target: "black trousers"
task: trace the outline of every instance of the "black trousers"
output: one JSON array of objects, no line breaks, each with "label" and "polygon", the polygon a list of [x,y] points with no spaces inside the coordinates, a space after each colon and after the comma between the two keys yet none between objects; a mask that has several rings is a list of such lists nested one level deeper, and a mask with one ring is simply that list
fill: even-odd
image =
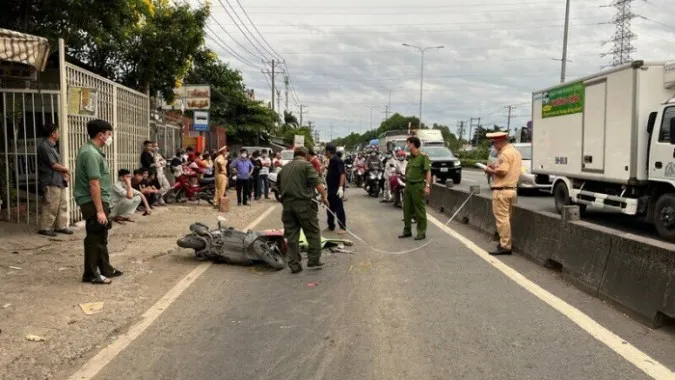
[{"label": "black trousers", "polygon": [[239,177],[236,181],[236,185],[237,203],[247,205],[251,192],[250,187],[251,183],[251,179],[239,179]]},{"label": "black trousers", "polygon": [[93,278],[100,274],[107,277],[113,273],[114,269],[110,263],[108,248],[108,230],[112,228],[112,223],[109,217],[110,211],[109,204],[103,202],[103,208],[108,220],[107,225],[101,224],[97,221],[96,209],[93,203],[88,203],[80,206],[81,212],[85,221],[85,227],[86,235],[84,241],[84,266],[83,279],[88,280]]},{"label": "black trousers", "polygon": [[331,212],[327,211],[327,222],[329,230],[334,230],[336,226],[333,214],[337,215],[339,226],[339,228],[344,229],[346,228],[346,216],[345,214],[343,200],[338,197],[337,194],[332,194],[327,197],[329,204],[329,208]]},{"label": "black trousers", "polygon": [[261,194],[261,183],[260,176],[259,174],[255,174],[251,176],[253,184],[252,189],[256,200],[260,198]]}]

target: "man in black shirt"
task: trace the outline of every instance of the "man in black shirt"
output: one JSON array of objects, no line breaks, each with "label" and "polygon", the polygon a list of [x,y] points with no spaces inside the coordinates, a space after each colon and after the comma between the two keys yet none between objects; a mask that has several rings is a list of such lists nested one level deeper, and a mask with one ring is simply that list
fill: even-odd
[{"label": "man in black shirt", "polygon": [[338,224],[337,234],[345,234],[346,222],[346,217],[343,204],[344,190],[346,179],[345,167],[343,161],[336,155],[336,147],[329,143],[326,147],[326,154],[329,160],[326,177],[328,199],[330,211],[327,211],[328,231],[334,231],[336,227],[333,214],[337,215],[339,226]]},{"label": "man in black shirt", "polygon": [[140,160],[141,164],[141,168],[147,169],[149,173],[155,173],[156,169],[154,168],[156,167],[154,158],[153,153],[154,142],[147,140],[144,143],[144,150],[141,155]]}]

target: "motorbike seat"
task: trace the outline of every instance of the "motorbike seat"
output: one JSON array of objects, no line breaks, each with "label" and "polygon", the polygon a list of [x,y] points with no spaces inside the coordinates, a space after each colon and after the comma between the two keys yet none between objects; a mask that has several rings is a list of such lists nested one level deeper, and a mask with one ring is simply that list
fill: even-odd
[{"label": "motorbike seat", "polygon": [[206,177],[208,178],[204,178],[200,179],[199,184],[202,185],[206,185],[211,184],[215,182],[215,177]]}]

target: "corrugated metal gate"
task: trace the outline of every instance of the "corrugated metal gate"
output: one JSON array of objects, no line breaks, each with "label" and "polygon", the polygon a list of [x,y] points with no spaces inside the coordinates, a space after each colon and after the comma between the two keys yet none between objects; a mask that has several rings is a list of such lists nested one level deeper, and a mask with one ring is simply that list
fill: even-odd
[{"label": "corrugated metal gate", "polygon": [[0,219],[22,223],[36,223],[41,200],[38,194],[37,167],[37,143],[41,141],[43,126],[48,123],[57,124],[60,94],[58,90],[45,91],[31,90],[0,89],[0,125],[2,129],[0,137]]}]

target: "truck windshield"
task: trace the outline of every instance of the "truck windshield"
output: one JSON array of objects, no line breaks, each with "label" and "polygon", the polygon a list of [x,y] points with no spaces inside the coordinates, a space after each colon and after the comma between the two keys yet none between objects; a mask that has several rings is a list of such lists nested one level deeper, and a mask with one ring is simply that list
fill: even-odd
[{"label": "truck windshield", "polygon": [[454,157],[453,153],[448,148],[441,146],[424,146],[422,149],[423,152],[427,154],[430,158],[443,157]]},{"label": "truck windshield", "polygon": [[532,160],[532,148],[529,144],[528,146],[517,146],[516,148],[521,154],[523,160]]}]

